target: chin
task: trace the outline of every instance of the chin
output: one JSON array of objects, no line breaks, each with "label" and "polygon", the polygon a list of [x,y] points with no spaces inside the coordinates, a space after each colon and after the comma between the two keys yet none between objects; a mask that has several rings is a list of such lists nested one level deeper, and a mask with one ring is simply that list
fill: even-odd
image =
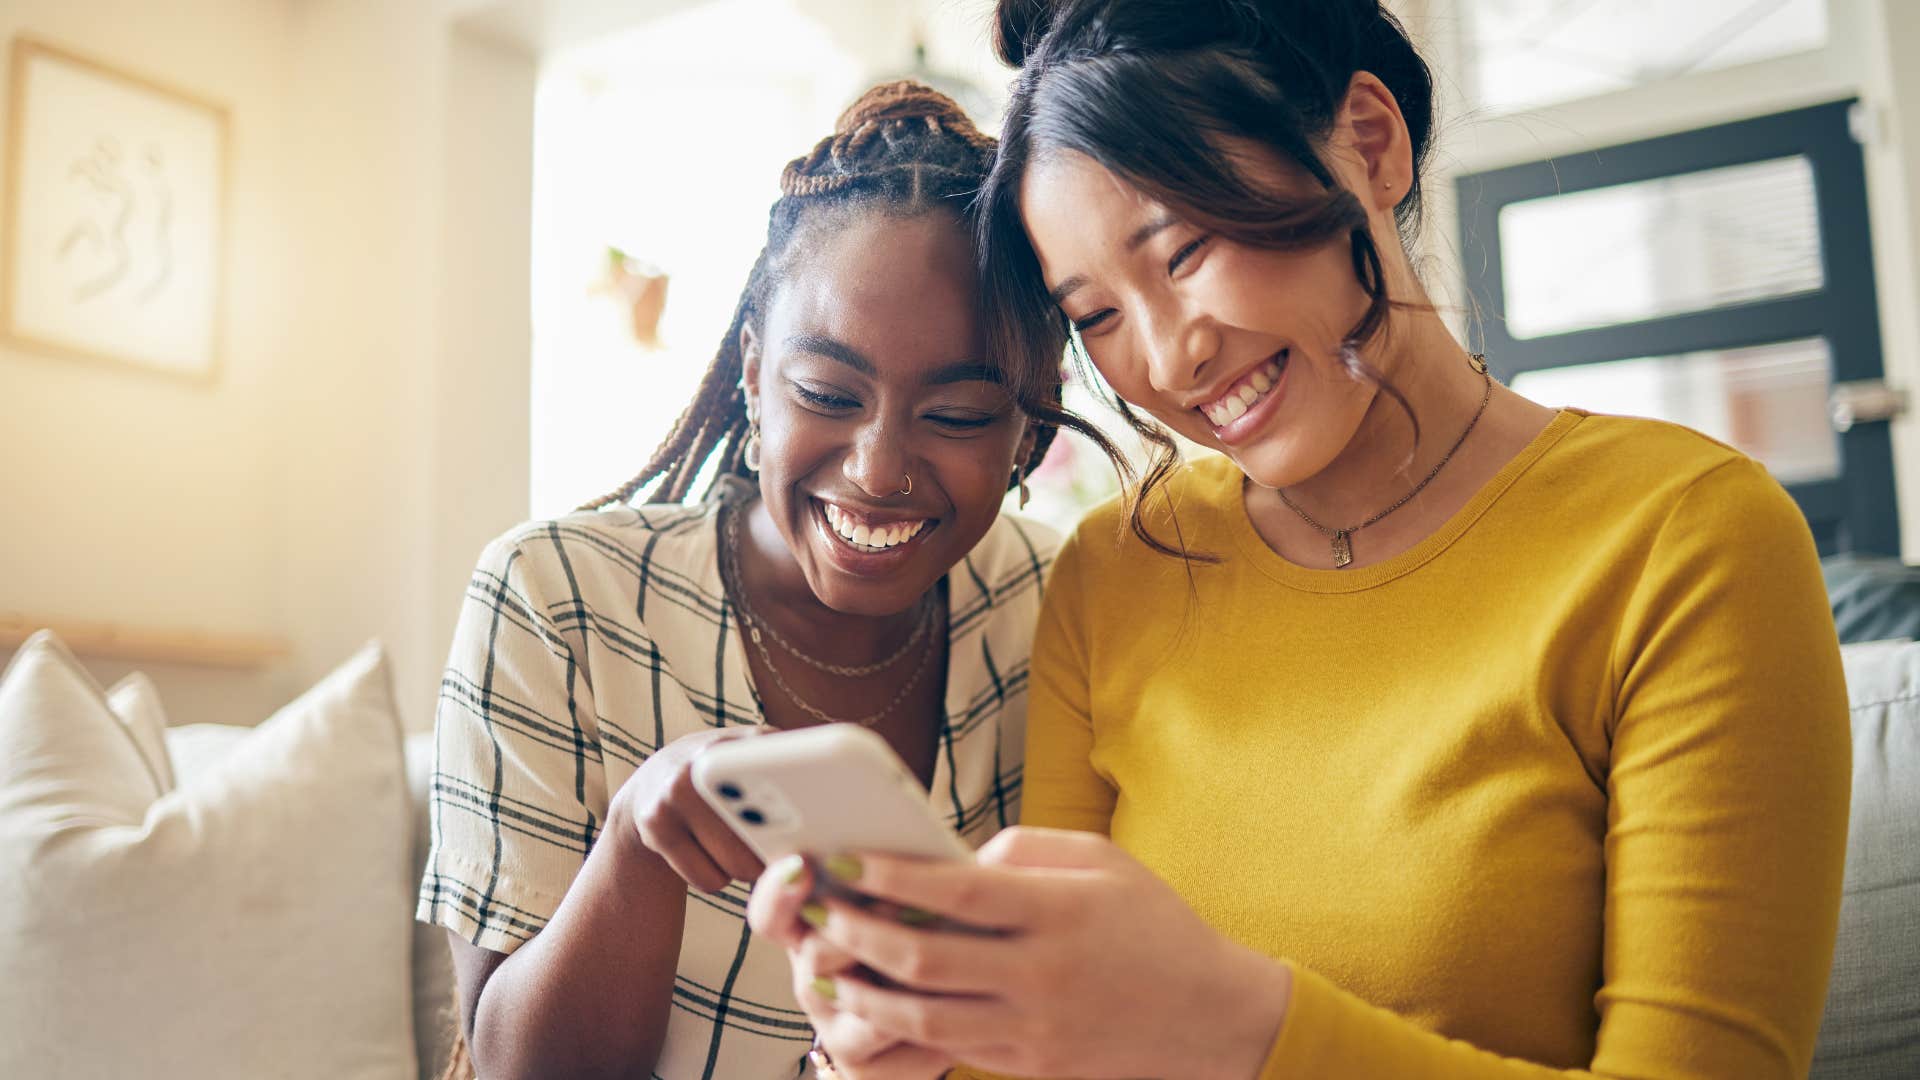
[{"label": "chin", "polygon": [[1273,432],[1244,446],[1225,449],[1228,456],[1255,485],[1271,489],[1286,488],[1303,482],[1324,471],[1338,454],[1338,447],[1326,453],[1278,432]]}]

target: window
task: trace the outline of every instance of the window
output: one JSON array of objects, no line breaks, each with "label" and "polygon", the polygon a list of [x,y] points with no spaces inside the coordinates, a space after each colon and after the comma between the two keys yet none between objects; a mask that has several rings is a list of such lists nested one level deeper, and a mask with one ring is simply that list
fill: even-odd
[{"label": "window", "polygon": [[1837,434],[1828,412],[1834,384],[1878,381],[1882,367],[1862,156],[1849,131],[1850,101],[1837,103],[1461,177],[1456,181],[1467,286],[1481,314],[1477,327],[1492,365],[1517,390],[1543,403],[1669,419],[1729,442],[1763,461],[1800,503],[1823,551],[1898,552],[1889,431],[1885,422],[1861,423]]}]

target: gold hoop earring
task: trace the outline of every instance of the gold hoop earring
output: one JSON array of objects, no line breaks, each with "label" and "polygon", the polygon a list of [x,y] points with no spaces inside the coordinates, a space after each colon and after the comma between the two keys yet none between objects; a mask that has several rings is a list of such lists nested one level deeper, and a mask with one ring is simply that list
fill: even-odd
[{"label": "gold hoop earring", "polygon": [[910,475],[903,474],[904,487],[898,494],[905,495],[909,495],[912,491],[912,483]]},{"label": "gold hoop earring", "polygon": [[1030,494],[1024,465],[1014,470],[1014,477],[1017,481],[1019,495],[1018,508],[1024,510],[1029,502]]}]

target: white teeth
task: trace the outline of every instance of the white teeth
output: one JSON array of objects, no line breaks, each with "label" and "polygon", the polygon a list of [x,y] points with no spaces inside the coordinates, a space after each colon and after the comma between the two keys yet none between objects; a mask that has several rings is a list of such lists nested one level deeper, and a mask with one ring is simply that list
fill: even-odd
[{"label": "white teeth", "polygon": [[1278,384],[1282,369],[1281,365],[1270,361],[1252,373],[1247,380],[1215,402],[1200,406],[1199,410],[1215,427],[1222,427],[1242,417],[1266,394]]},{"label": "white teeth", "polygon": [[824,515],[835,532],[850,543],[877,550],[893,547],[912,539],[927,525],[926,521],[896,523],[887,525],[873,526],[856,522],[848,513],[827,502],[824,506]]}]

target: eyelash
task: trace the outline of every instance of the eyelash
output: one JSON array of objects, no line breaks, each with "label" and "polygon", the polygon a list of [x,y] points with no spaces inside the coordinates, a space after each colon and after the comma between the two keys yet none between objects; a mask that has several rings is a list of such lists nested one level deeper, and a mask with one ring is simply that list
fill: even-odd
[{"label": "eyelash", "polygon": [[[794,383],[794,388],[804,401],[820,409],[837,412],[857,407],[859,402],[848,398],[818,392]],[[934,414],[926,417],[935,423],[953,430],[975,430],[992,425],[999,418],[993,417],[964,418]]]},{"label": "eyelash", "polygon": [[[1182,247],[1168,260],[1167,273],[1171,276],[1213,238],[1209,235],[1202,235]],[[1112,313],[1112,309],[1106,309],[1082,320],[1071,322],[1071,326],[1074,331],[1082,334],[1104,322]]]},{"label": "eyelash", "polygon": [[1202,235],[1187,244],[1177,251],[1169,261],[1167,269],[1169,276],[1173,274],[1193,255],[1213,238],[1208,235]]},{"label": "eyelash", "polygon": [[839,396],[817,392],[799,384],[794,384],[794,389],[806,402],[819,408],[838,411],[848,409],[858,405],[857,401]]}]

